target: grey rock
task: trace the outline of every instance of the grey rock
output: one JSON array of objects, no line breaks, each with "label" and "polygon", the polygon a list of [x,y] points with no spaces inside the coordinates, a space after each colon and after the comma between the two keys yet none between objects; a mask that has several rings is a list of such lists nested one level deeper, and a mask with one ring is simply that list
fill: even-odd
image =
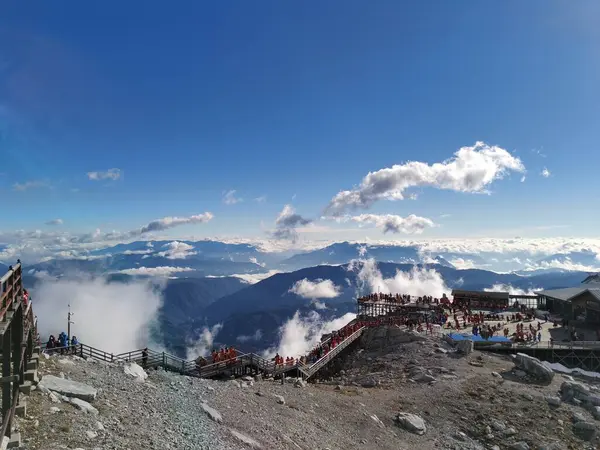
[{"label": "grey rock", "polygon": [[556,396],[546,396],[545,399],[549,405],[556,407],[560,406],[561,404],[562,403],[560,398]]},{"label": "grey rock", "polygon": [[280,404],[284,405],[285,403],[285,398],[283,396],[279,395],[274,395],[274,396],[276,399],[278,404]]},{"label": "grey rock", "polygon": [[230,433],[237,439],[246,445],[253,449],[261,449],[263,448],[261,444],[255,440],[235,430],[231,429],[230,428]]},{"label": "grey rock", "polygon": [[552,370],[547,367],[538,359],[522,353],[517,353],[514,357],[514,363],[516,367],[541,380],[548,382],[552,381],[555,374]]},{"label": "grey rock", "polygon": [[223,420],[221,414],[216,410],[205,403],[202,403],[201,406],[202,410],[206,413],[209,418],[218,423],[222,423]]},{"label": "grey rock", "polygon": [[396,417],[396,420],[401,427],[415,434],[422,435],[426,433],[426,426],[424,421],[421,417],[411,413],[399,412]]},{"label": "grey rock", "polygon": [[524,441],[520,441],[513,444],[509,447],[512,450],[528,450],[530,449],[529,445],[525,442]]},{"label": "grey rock", "polygon": [[74,397],[90,402],[95,400],[97,395],[97,389],[85,384],[50,375],[45,375],[40,382],[41,385],[50,390],[69,397]]},{"label": "grey rock", "polygon": [[474,344],[472,340],[461,340],[463,341],[458,341],[456,345],[457,352],[458,352],[464,355],[468,355],[473,352],[474,346]]},{"label": "grey rock", "polygon": [[582,422],[577,422],[573,424],[573,432],[583,439],[587,441],[593,440],[596,437],[597,431],[596,423],[584,421],[580,421]]},{"label": "grey rock", "polygon": [[72,404],[82,411],[86,413],[97,415],[99,414],[99,411],[93,406],[89,403],[85,401],[78,398],[72,398],[71,397],[70,402]]}]

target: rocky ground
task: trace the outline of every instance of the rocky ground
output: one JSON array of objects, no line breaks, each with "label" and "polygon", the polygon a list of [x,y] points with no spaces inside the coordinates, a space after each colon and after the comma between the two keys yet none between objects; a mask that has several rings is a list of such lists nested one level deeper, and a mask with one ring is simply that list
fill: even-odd
[{"label": "rocky ground", "polygon": [[[600,406],[596,385],[574,383],[560,374],[545,382],[534,375],[535,370],[516,370],[510,358],[476,352],[462,357],[440,339],[424,338],[391,327],[371,330],[363,336],[359,349],[337,364],[337,370],[318,382],[305,385],[301,381],[245,380],[218,381],[194,379],[162,371],[151,371],[144,382],[133,366],[133,375],[125,373],[128,366],[87,361],[74,357],[54,356],[40,361],[41,382],[28,399],[27,418],[17,420],[16,426],[22,432],[24,449],[132,449],[212,449],[216,450],[261,448],[266,450],[430,449],[474,450],[479,449],[597,449],[595,402]],[[51,374],[61,379],[61,372],[63,378],[81,382],[97,390],[96,399],[72,401],[47,389],[53,387]]]}]

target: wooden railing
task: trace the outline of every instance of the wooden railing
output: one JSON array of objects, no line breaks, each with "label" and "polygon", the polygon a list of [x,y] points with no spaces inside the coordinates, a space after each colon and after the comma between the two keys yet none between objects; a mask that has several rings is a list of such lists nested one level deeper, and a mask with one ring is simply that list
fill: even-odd
[{"label": "wooden railing", "polygon": [[324,356],[312,364],[287,364],[275,365],[274,361],[265,358],[253,352],[239,354],[229,359],[201,366],[197,365],[196,361],[185,360],[165,352],[160,352],[149,349],[144,356],[144,348],[118,354],[110,353],[81,343],[74,346],[47,348],[42,346],[45,352],[67,355],[71,354],[83,357],[96,359],[108,362],[134,362],[146,368],[154,368],[161,367],[167,370],[178,372],[185,375],[204,378],[218,375],[237,368],[250,367],[261,373],[276,376],[295,370],[299,371],[302,377],[306,379],[310,377],[327,364],[354,341],[361,336],[366,327],[362,327],[341,342]]},{"label": "wooden railing", "polygon": [[0,322],[2,326],[1,338],[2,346],[2,376],[1,380],[2,388],[2,423],[0,429],[0,439],[11,434],[11,426],[19,400],[20,386],[24,381],[24,374],[27,360],[32,356],[37,330],[37,325],[30,302],[26,306],[23,302],[23,289],[21,275],[22,271],[20,261],[0,279]]}]

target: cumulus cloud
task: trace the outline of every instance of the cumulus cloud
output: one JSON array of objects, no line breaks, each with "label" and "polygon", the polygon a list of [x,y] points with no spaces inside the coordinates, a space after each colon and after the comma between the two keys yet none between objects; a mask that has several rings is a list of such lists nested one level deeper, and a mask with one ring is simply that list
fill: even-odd
[{"label": "cumulus cloud", "polygon": [[262,331],[259,329],[252,335],[241,335],[236,338],[237,341],[243,343],[251,341],[260,341],[263,335]]},{"label": "cumulus cloud", "polygon": [[545,178],[547,178],[551,176],[551,173],[545,166],[541,172],[541,175]]},{"label": "cumulus cloud", "polygon": [[63,220],[59,218],[51,220],[45,222],[45,224],[50,226],[61,225],[63,224]]},{"label": "cumulus cloud", "polygon": [[511,295],[536,295],[536,292],[543,290],[543,288],[523,289],[514,287],[509,284],[503,284],[499,283],[495,284],[489,288],[485,288],[484,291],[489,292],[507,292]]},{"label": "cumulus cloud", "polygon": [[223,202],[227,205],[232,205],[240,202],[244,200],[243,199],[235,196],[235,195],[237,191],[235,190],[230,190],[228,191],[223,193]]},{"label": "cumulus cloud", "polygon": [[338,318],[328,321],[324,320],[319,313],[312,311],[307,315],[302,317],[298,310],[294,315],[279,328],[279,343],[275,346],[263,352],[263,356],[267,358],[271,358],[277,353],[284,357],[298,357],[305,355],[319,343],[322,335],[330,333],[341,328],[356,318],[356,314],[352,313],[348,313]]},{"label": "cumulus cloud", "polygon": [[341,215],[345,210],[366,209],[379,200],[401,200],[405,198],[405,192],[408,188],[427,186],[460,192],[475,193],[487,193],[486,188],[496,180],[501,179],[511,172],[525,172],[525,167],[519,158],[513,156],[506,150],[497,146],[490,146],[482,142],[476,142],[474,146],[460,148],[451,159],[431,165],[421,162],[412,161],[369,173],[364,178],[358,188],[352,190],[340,191],[331,201],[326,209],[327,215]]},{"label": "cumulus cloud", "polygon": [[157,253],[157,257],[158,256],[164,257],[168,259],[184,259],[190,256],[198,254],[194,251],[194,247],[186,243],[177,241],[173,241],[162,246],[162,248],[166,248],[166,250]]},{"label": "cumulus cloud", "polygon": [[112,168],[105,171],[93,171],[87,173],[88,179],[94,181],[111,180],[115,181],[121,178],[122,173],[121,169],[116,168]]},{"label": "cumulus cloud", "polygon": [[354,260],[349,266],[349,270],[358,271],[357,280],[361,294],[375,293],[379,292],[397,294],[406,294],[414,296],[420,296],[429,295],[440,298],[443,293],[449,294],[451,290],[448,288],[439,272],[434,269],[422,268],[415,266],[408,272],[397,271],[394,277],[385,279],[378,268],[375,259],[369,259],[367,260]]},{"label": "cumulus cloud", "polygon": [[22,183],[14,183],[13,186],[13,190],[16,191],[25,191],[30,189],[50,187],[49,183],[44,181],[38,181],[40,180],[36,181],[29,181]]},{"label": "cumulus cloud", "polygon": [[157,267],[141,267],[122,270],[118,272],[128,275],[137,276],[166,277],[167,277],[175,273],[194,271],[194,269],[189,267],[180,267],[162,266]]},{"label": "cumulus cloud", "polygon": [[73,313],[71,331],[72,335],[76,335],[80,342],[116,354],[141,348],[149,344],[148,326],[155,317],[162,300],[162,286],[144,281],[138,281],[127,283],[109,283],[103,278],[86,278],[80,279],[42,280],[31,289],[35,305],[35,312],[39,319],[38,325],[43,341],[51,334],[57,336],[62,331],[67,331],[67,316],[69,302]]},{"label": "cumulus cloud", "polygon": [[200,356],[207,356],[212,349],[216,337],[224,325],[220,323],[210,327],[205,327],[201,330],[200,335],[197,340],[188,343],[186,350],[186,360],[194,360]]},{"label": "cumulus cloud", "polygon": [[280,213],[275,222],[276,228],[272,233],[272,236],[276,239],[289,240],[296,243],[298,237],[296,228],[307,225],[313,221],[309,220],[296,213],[293,207],[289,204],[284,206],[283,210]]},{"label": "cumulus cloud", "polygon": [[435,225],[433,221],[427,218],[418,216],[412,214],[404,218],[398,215],[386,214],[387,215],[365,214],[357,215],[350,219],[360,224],[373,224],[378,228],[382,229],[384,233],[390,233],[421,234],[427,228],[434,227]]},{"label": "cumulus cloud", "polygon": [[311,281],[306,278],[298,281],[287,291],[307,299],[313,299],[334,298],[340,296],[341,289],[328,279],[318,279],[314,281]]}]

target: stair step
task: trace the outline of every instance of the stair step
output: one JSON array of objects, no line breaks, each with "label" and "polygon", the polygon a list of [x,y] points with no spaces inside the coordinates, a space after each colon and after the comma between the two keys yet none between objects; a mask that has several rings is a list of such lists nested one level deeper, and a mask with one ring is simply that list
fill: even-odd
[{"label": "stair step", "polygon": [[26,381],[30,381],[36,383],[39,381],[37,371],[37,369],[32,369],[34,370],[27,370],[24,374],[24,378]]},{"label": "stair step", "polygon": [[19,402],[15,409],[15,414],[19,416],[20,417],[26,417],[27,403],[27,398],[25,397],[20,397]]},{"label": "stair step", "polygon": [[11,434],[10,440],[7,446],[7,448],[17,448],[21,446],[21,436],[19,432],[15,432]]},{"label": "stair step", "polygon": [[25,381],[24,383],[19,386],[19,391],[25,395],[30,395],[33,384],[31,381]]},{"label": "stair step", "polygon": [[27,368],[26,366],[27,371],[32,370],[37,370],[38,366],[38,359],[33,360],[33,359],[27,362]]}]

